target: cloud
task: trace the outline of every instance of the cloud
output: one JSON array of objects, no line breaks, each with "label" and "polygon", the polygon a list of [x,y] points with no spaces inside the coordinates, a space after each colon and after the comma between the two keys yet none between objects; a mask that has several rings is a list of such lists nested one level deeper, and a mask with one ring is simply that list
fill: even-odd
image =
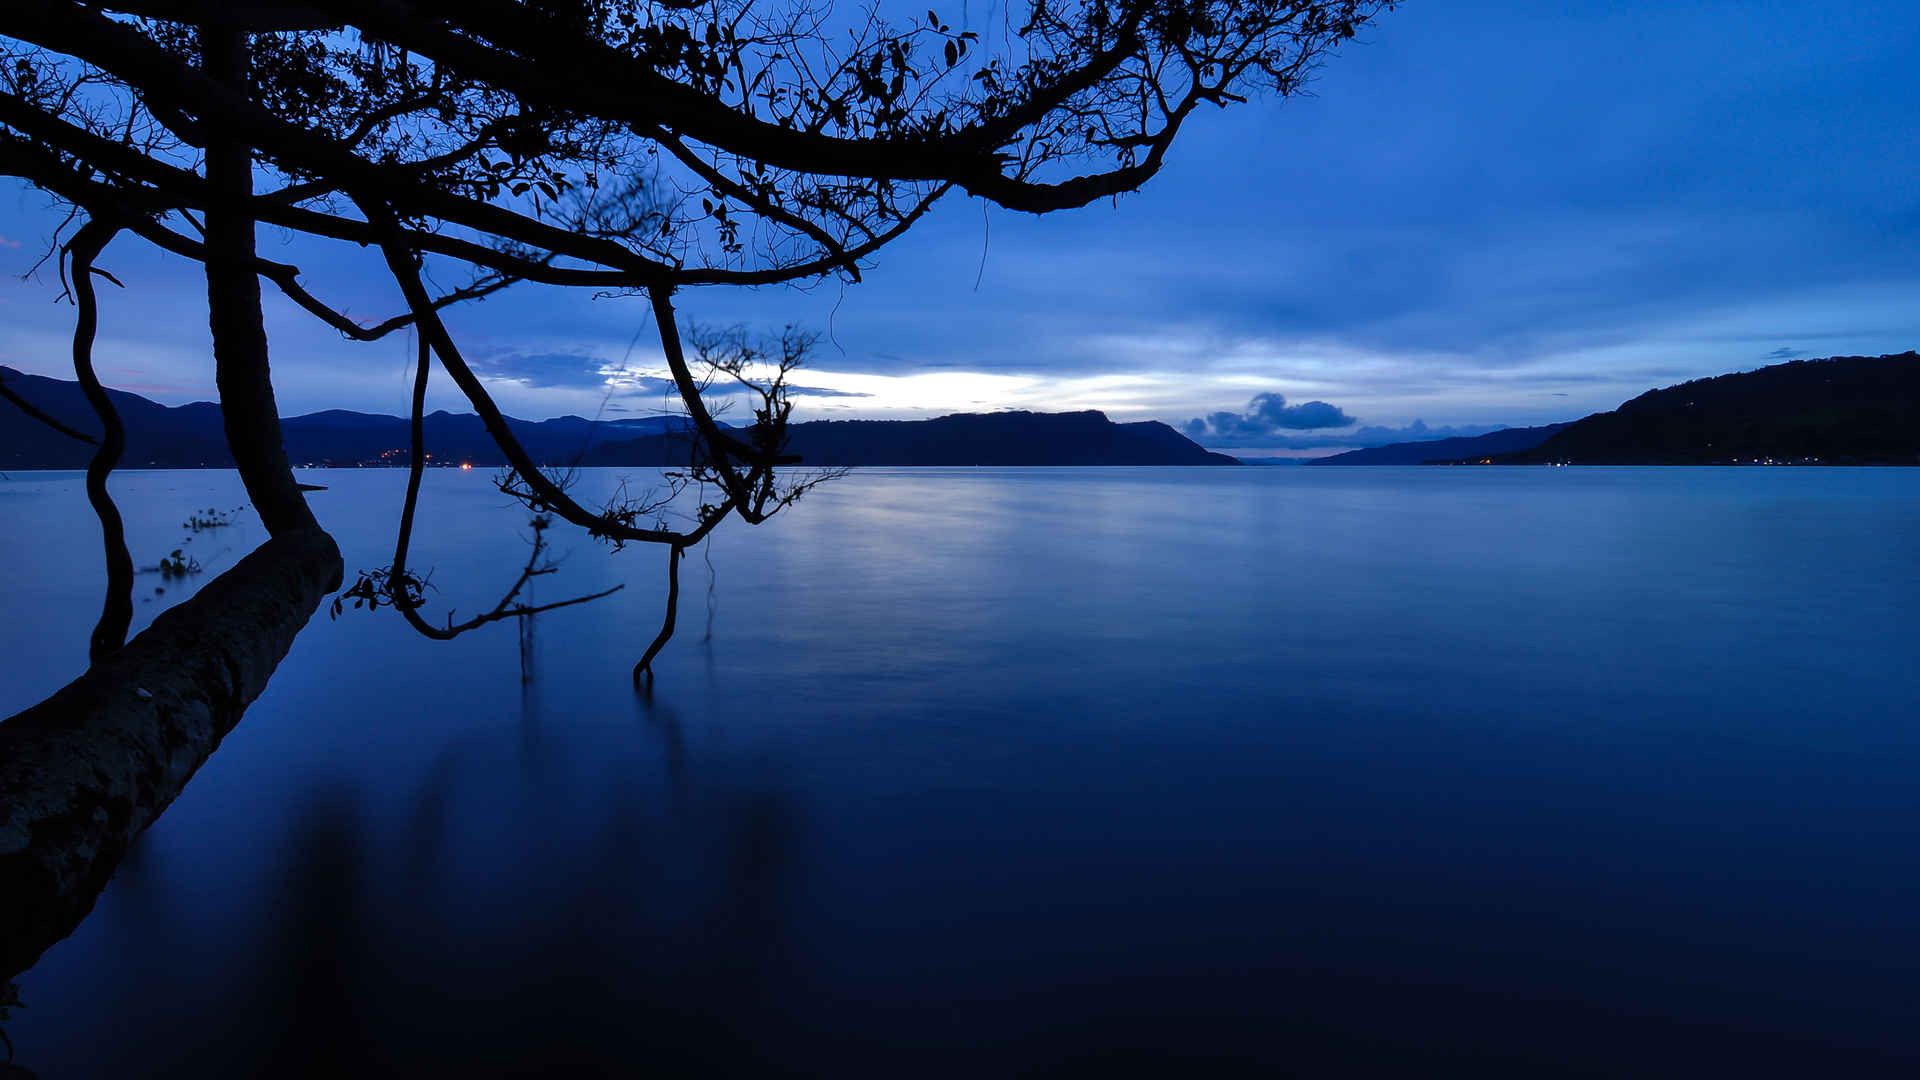
[{"label": "cloud", "polygon": [[[470,364],[477,372],[489,378],[511,380],[533,389],[610,390],[626,395],[678,393],[671,378],[637,373],[613,366],[587,353],[572,352],[525,353],[508,351],[473,359]],[[797,397],[865,398],[872,395],[862,392],[807,385],[788,385],[788,393]],[[747,391],[721,378],[708,389],[707,397],[740,396]]]},{"label": "cloud", "polygon": [[1182,429],[1196,441],[1205,439],[1215,443],[1232,440],[1236,445],[1254,445],[1245,441],[1271,438],[1284,431],[1305,431],[1349,427],[1359,422],[1331,403],[1316,400],[1290,407],[1282,395],[1275,393],[1260,393],[1251,398],[1246,413],[1216,412],[1204,418],[1193,418]]},{"label": "cloud", "polygon": [[844,398],[868,398],[874,395],[864,392],[840,390],[827,388],[801,385],[788,385],[786,389],[789,395],[796,396],[831,397]]},{"label": "cloud", "polygon": [[1763,355],[1762,359],[1777,361],[1785,361],[1808,355],[1807,351],[1785,347],[1779,347]]},{"label": "cloud", "polygon": [[[510,379],[532,388],[602,388],[610,381],[603,361],[587,354],[558,352],[544,353],[503,352],[472,359],[471,364],[478,373],[491,378]],[[652,386],[623,386],[623,389],[652,390]]]},{"label": "cloud", "polygon": [[4,235],[0,235],[0,247],[11,249],[17,249],[21,247],[21,241],[10,239]]},{"label": "cloud", "polygon": [[[1404,427],[1372,426],[1362,427],[1350,432],[1325,432],[1303,435],[1294,435],[1275,432],[1262,435],[1255,434],[1233,439],[1224,439],[1208,436],[1205,445],[1219,449],[1279,449],[1298,450],[1373,447],[1397,443],[1429,441],[1446,438],[1479,436],[1511,425],[1487,425],[1431,426],[1419,419]],[[1192,423],[1200,423],[1197,419],[1185,427],[1187,434],[1193,435]]]},{"label": "cloud", "polygon": [[1391,443],[1425,441],[1447,438],[1476,436],[1502,429],[1508,425],[1464,425],[1430,426],[1417,418],[1411,424],[1400,428],[1377,426],[1360,428],[1349,437],[1357,445],[1386,445]]}]

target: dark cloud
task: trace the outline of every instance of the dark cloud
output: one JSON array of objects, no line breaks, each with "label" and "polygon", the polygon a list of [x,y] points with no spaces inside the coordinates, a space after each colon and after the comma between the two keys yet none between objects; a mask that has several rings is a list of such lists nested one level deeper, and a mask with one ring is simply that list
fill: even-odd
[{"label": "dark cloud", "polygon": [[1230,442],[1236,445],[1255,445],[1247,441],[1270,438],[1284,431],[1305,431],[1349,427],[1359,422],[1331,403],[1318,400],[1290,406],[1281,394],[1263,393],[1251,398],[1246,413],[1216,412],[1204,418],[1194,418],[1182,427],[1190,437],[1214,444]]},{"label": "dark cloud", "polygon": [[1502,429],[1508,425],[1464,425],[1430,426],[1417,419],[1405,427],[1370,426],[1360,428],[1347,438],[1355,440],[1355,445],[1385,445],[1393,443],[1476,436]]},{"label": "dark cloud", "polygon": [[1807,351],[1803,350],[1785,347],[1775,349],[1763,355],[1762,359],[1776,361],[1785,361],[1808,355]]}]

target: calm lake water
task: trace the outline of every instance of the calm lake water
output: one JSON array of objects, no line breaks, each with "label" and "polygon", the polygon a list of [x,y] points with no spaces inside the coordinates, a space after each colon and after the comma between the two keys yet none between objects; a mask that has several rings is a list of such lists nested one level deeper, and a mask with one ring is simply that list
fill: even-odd
[{"label": "calm lake water", "polygon": [[[648,701],[626,675],[658,624],[665,556],[560,535],[563,572],[537,583],[541,600],[628,582],[615,598],[539,618],[527,684],[512,623],[444,644],[419,639],[389,612],[318,616],[237,730],[136,848],[88,921],[19,981],[27,1008],[7,1024],[21,1064],[59,1078],[276,1073],[517,1075],[554,1065],[558,1075],[1106,1075],[1127,1064],[1200,1074],[1911,1075],[1920,1062],[1920,470],[1254,469],[864,470],[819,490],[769,526],[721,528],[710,555],[684,564],[681,626]],[[0,716],[32,703],[80,672],[100,587],[98,545],[77,474],[13,474],[0,481]],[[415,564],[435,567],[433,612],[488,607],[524,557],[525,518],[478,473],[434,472]],[[214,472],[148,472],[114,478],[141,566],[178,547],[189,511],[244,503],[237,480]],[[387,563],[403,473],[318,473],[314,503],[354,569]],[[216,572],[263,538],[245,514],[188,547]],[[181,591],[142,576],[141,624]]]}]

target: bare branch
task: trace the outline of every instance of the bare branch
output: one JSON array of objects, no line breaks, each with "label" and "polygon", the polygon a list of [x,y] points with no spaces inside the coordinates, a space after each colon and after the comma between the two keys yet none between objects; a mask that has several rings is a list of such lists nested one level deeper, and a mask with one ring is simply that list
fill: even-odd
[{"label": "bare branch", "polygon": [[116,226],[94,218],[82,226],[64,249],[70,262],[76,317],[72,350],[75,374],[104,431],[86,471],[86,491],[91,505],[100,522],[107,574],[107,586],[102,612],[90,637],[89,658],[94,664],[124,645],[132,616],[133,568],[121,516],[107,489],[107,478],[124,452],[125,432],[122,420],[93,369],[92,349],[98,324],[97,300],[93,285],[93,261],[118,231]]}]

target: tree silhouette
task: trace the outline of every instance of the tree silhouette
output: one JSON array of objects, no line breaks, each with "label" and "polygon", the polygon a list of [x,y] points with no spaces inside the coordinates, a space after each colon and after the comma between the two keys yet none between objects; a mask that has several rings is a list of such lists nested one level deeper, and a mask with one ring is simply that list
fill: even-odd
[{"label": "tree silhouette", "polygon": [[[306,503],[283,452],[260,299],[262,280],[350,339],[368,341],[410,328],[422,348],[413,393],[413,470],[392,566],[355,584],[436,637],[530,610],[511,592],[491,614],[456,626],[427,623],[406,562],[423,452],[419,424],[433,359],[467,398],[511,465],[502,483],[544,521],[560,520],[616,544],[655,543],[668,549],[667,621],[635,671],[641,676],[672,630],[679,558],[727,517],[758,524],[794,501],[819,475],[790,476],[784,379],[808,342],[794,333],[769,345],[682,331],[677,305],[690,289],[860,277],[873,256],[955,191],[1033,214],[1072,208],[1131,191],[1150,179],[1196,109],[1297,91],[1323,58],[1392,0],[1037,0],[983,33],[916,10],[903,20],[801,0],[329,0],[235,3],[224,0],[11,0],[0,8],[0,168],[71,205],[76,228],[54,237],[78,309],[74,360],[107,429],[88,482],[101,493],[117,452],[112,409],[91,373],[94,263],[106,241],[124,233],[202,263],[226,440],[269,541],[130,643],[113,580],[87,675],[0,727],[0,975],[20,970],[77,923],[134,835],[163,808],[261,689],[295,634],[342,578],[338,551]],[[519,444],[441,317],[442,309],[522,281],[642,299],[694,434],[689,466],[660,494],[583,506]],[[297,267],[261,257],[254,241],[259,224],[378,252],[405,306],[383,322],[357,323],[314,294]],[[714,378],[742,384],[761,401],[746,431],[719,427],[702,392]],[[689,521],[664,516],[677,483],[714,489]],[[109,552],[125,553],[109,503],[100,509]],[[538,545],[520,582],[540,569]],[[433,279],[466,281],[436,294]]]}]

